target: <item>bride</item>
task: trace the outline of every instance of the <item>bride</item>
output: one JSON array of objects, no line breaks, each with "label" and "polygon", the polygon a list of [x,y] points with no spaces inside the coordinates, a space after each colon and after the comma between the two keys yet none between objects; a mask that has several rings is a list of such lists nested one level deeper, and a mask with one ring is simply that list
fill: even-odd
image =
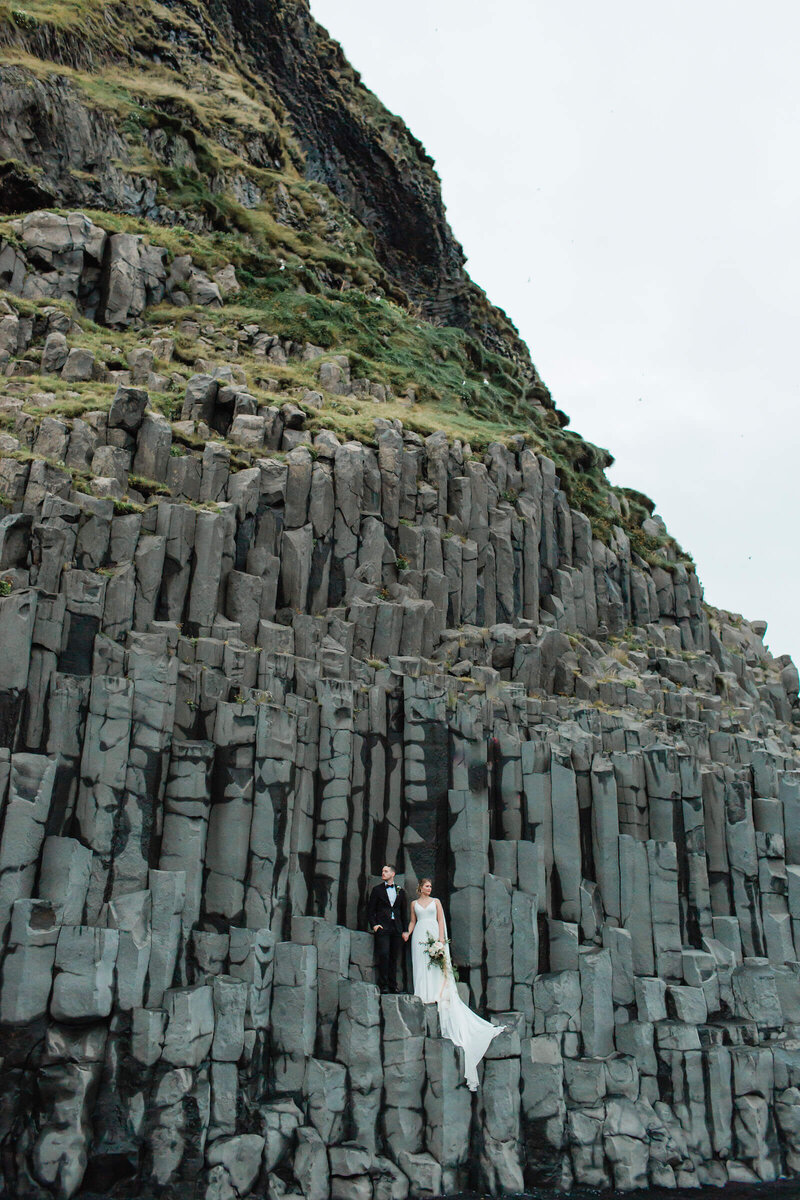
[{"label": "bride", "polygon": [[[408,931],[402,934],[405,941],[411,940],[411,950],[414,991],[425,1003],[437,1002],[442,1035],[463,1048],[465,1060],[465,1079],[470,1090],[475,1091],[478,1085],[477,1065],[484,1055],[491,1041],[503,1031],[505,1027],[492,1025],[475,1014],[461,999],[458,993],[447,940],[443,909],[440,901],[432,896],[432,881],[424,877],[418,885],[417,898],[412,904]],[[444,970],[431,961],[425,948],[430,937],[444,946]]]}]

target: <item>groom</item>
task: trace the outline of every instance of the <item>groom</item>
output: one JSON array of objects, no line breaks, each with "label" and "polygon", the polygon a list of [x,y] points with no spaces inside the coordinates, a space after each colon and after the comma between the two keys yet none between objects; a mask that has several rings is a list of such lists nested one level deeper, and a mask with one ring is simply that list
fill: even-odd
[{"label": "groom", "polygon": [[402,935],[408,924],[407,902],[404,890],[395,885],[395,867],[387,863],[381,870],[382,883],[373,889],[368,902],[367,917],[370,928],[375,936],[375,952],[379,986],[381,994],[401,992],[396,980],[398,962],[402,945]]}]

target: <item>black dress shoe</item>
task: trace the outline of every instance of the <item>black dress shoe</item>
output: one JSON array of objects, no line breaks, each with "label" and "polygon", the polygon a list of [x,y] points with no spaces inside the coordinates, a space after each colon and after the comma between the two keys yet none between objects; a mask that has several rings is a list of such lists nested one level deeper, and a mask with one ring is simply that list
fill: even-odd
[{"label": "black dress shoe", "polygon": [[403,994],[403,990],[400,987],[396,986],[391,989],[391,993],[396,995]]}]

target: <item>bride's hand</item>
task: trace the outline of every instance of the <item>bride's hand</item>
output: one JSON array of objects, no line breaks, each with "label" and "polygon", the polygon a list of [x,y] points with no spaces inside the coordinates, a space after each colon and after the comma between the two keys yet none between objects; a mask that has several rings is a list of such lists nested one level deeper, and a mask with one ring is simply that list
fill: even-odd
[{"label": "bride's hand", "polygon": [[406,931],[402,932],[402,937],[404,941],[408,941],[410,934]]}]

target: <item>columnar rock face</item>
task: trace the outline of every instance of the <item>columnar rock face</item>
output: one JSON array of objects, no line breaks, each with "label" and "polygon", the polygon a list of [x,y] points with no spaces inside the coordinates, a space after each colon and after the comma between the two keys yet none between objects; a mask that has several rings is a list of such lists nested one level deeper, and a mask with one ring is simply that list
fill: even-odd
[{"label": "columnar rock face", "polygon": [[[88,1],[0,15],[0,1195],[33,1200],[90,1196],[176,1200],[410,1200],[474,1189],[493,1196],[535,1186],[611,1189],[765,1181],[800,1171],[800,680],[792,662],[765,649],[765,626],[708,608],[697,576],[640,501],[601,480],[606,455],[567,432],[511,323],[469,281],[424,149],[367,91],[301,0],[129,6]],[[465,1089],[459,1051],[441,1035],[435,1006],[378,992],[363,901],[385,861],[396,862],[409,892],[428,874],[444,904],[465,1000],[506,1030],[491,1043],[476,1096]],[[506,440],[475,448],[487,418]]]},{"label": "columnar rock face", "polygon": [[[764,649],[763,628],[707,608],[695,571],[677,562],[649,567],[617,526],[611,547],[593,539],[588,517],[569,506],[554,464],[519,438],[483,453],[377,416],[369,444],[305,431],[306,412],[290,405],[262,412],[227,367],[192,377],[179,423],[150,408],[151,359],[142,359],[140,381],[121,384],[107,412],[25,417],[3,438],[0,630],[0,967],[2,1188],[10,1195],[256,1196],[403,1200],[476,1186],[493,1195],[533,1185],[631,1188],[765,1180],[800,1172],[800,772],[796,670]],[[385,860],[397,862],[409,889],[430,874],[445,905],[465,999],[507,1029],[491,1046],[476,1097],[465,1089],[457,1050],[439,1034],[436,1010],[411,996],[379,996],[362,910],[369,885]],[[119,248],[119,287],[103,289],[109,321],[148,301],[140,251]],[[86,304],[100,235],[76,221],[82,255],[69,294]],[[150,504],[116,503],[135,463],[160,490]],[[48,369],[68,366],[55,317],[39,330]],[[232,455],[224,438],[250,408],[252,442]],[[350,390],[348,363],[323,361],[321,383]],[[68,463],[94,463],[95,496],[76,489]],[[34,287],[20,250],[16,292]]]}]

